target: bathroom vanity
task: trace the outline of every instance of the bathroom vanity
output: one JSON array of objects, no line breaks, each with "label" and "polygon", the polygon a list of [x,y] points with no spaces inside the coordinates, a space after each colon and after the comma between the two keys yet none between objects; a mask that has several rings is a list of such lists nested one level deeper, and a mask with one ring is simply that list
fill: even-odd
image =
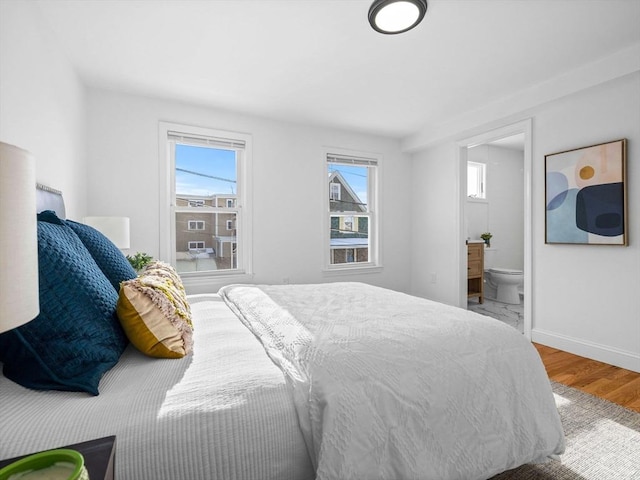
[{"label": "bathroom vanity", "polygon": [[468,240],[467,245],[468,256],[467,261],[468,292],[467,294],[468,298],[473,297],[477,297],[480,304],[482,304],[484,299],[484,241],[476,242]]}]

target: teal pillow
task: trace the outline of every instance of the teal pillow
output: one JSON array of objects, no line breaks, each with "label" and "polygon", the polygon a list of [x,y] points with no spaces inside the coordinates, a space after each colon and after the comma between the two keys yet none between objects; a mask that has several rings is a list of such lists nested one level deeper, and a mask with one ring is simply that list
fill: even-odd
[{"label": "teal pillow", "polygon": [[41,390],[82,391],[97,395],[99,382],[104,373],[117,363],[128,342],[115,314],[118,295],[75,232],[51,212],[38,215],[38,241],[40,314],[30,322],[0,335],[0,360],[4,363],[3,372],[6,377],[26,387]]},{"label": "teal pillow", "polygon": [[123,253],[103,234],[91,226],[68,220],[65,220],[66,224],[76,233],[102,271],[111,283],[117,292],[119,292],[121,282],[136,278],[137,274]]}]

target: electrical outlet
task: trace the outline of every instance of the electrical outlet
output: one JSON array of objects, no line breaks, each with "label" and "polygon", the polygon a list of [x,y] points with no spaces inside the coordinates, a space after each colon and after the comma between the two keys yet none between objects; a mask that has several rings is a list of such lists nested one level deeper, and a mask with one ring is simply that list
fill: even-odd
[{"label": "electrical outlet", "polygon": [[282,283],[285,284],[289,284],[290,282],[290,281],[289,277],[285,277],[282,279]]},{"label": "electrical outlet", "polygon": [[435,272],[431,272],[430,275],[430,282],[434,284],[437,283],[437,274]]}]

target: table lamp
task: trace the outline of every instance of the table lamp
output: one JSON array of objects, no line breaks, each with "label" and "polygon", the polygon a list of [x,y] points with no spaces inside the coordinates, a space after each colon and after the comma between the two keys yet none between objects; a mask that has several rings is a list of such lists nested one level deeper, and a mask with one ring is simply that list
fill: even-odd
[{"label": "table lamp", "polygon": [[35,160],[29,152],[15,146],[0,142],[0,333],[13,329],[34,319],[39,313],[38,244],[37,237]]}]

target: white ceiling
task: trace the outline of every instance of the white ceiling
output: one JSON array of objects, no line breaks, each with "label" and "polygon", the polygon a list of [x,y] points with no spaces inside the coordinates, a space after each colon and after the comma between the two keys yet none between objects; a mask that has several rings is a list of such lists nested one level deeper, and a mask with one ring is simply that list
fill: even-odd
[{"label": "white ceiling", "polygon": [[145,95],[163,97],[300,123],[331,126],[393,136],[400,138],[451,120],[467,111],[473,111],[640,43],[640,0],[428,0],[428,11],[422,24],[408,33],[389,37],[372,31],[366,17],[371,0],[35,0],[42,19],[87,85]]}]

